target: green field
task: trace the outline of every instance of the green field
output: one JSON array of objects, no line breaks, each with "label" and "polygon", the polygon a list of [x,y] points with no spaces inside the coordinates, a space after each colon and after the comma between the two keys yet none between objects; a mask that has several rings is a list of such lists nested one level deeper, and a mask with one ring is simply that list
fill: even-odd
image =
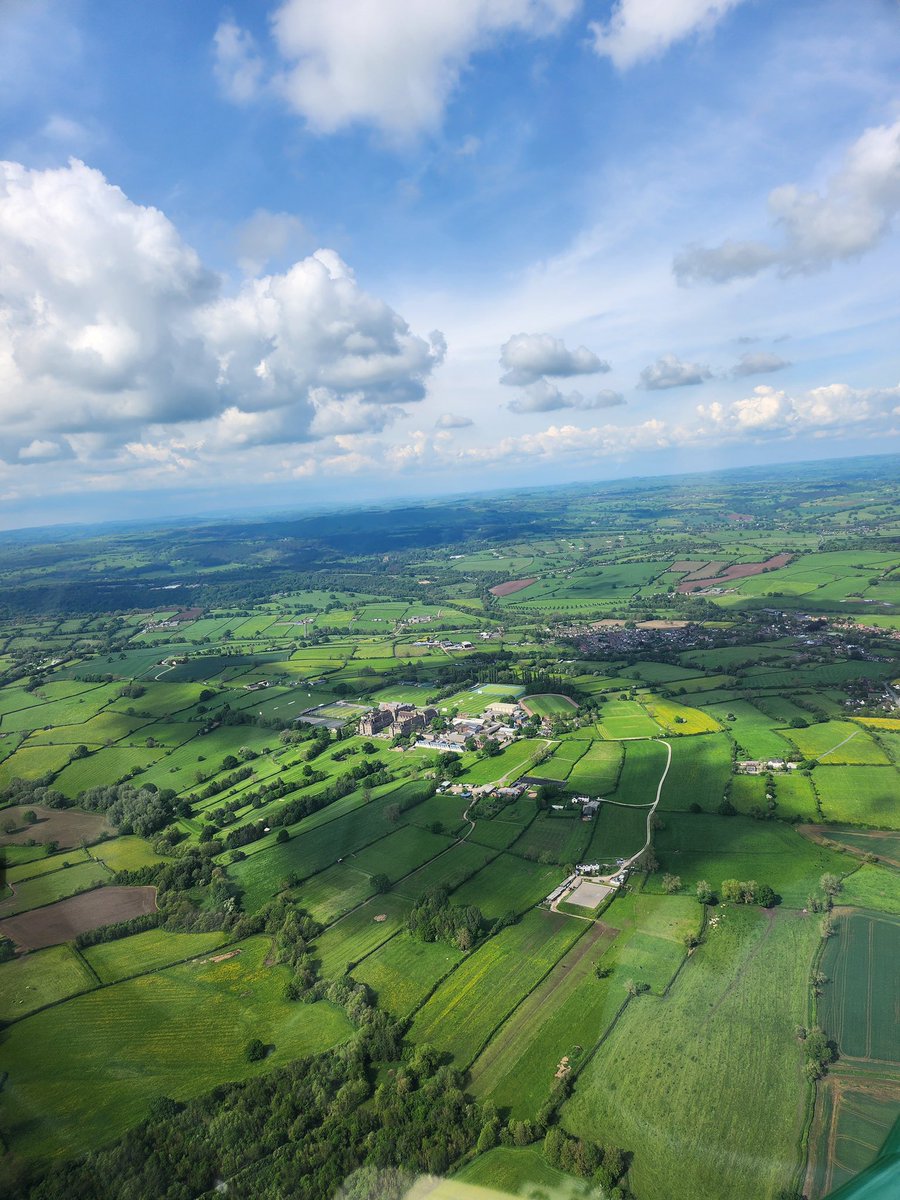
[{"label": "green field", "polygon": [[[648,984],[657,994],[662,992],[685,957],[681,941],[685,933],[698,931],[700,916],[696,904],[684,898],[654,897],[630,894],[618,897],[604,915],[604,922],[592,926],[508,1020],[472,1066],[473,1088],[477,1097],[491,1100],[520,1119],[533,1118],[553,1085],[556,1072],[564,1054],[575,1067],[598,1041],[626,1000],[625,983],[631,978]],[[595,969],[601,958],[610,975],[597,979]]]},{"label": "green field", "polygon": [[508,1195],[525,1197],[531,1200],[536,1196],[549,1196],[557,1200],[580,1200],[591,1195],[589,1185],[583,1180],[565,1174],[549,1166],[537,1148],[496,1147],[466,1164],[444,1187],[444,1195],[440,1184],[434,1193],[435,1200],[482,1200],[485,1194],[481,1191],[460,1195],[457,1186],[457,1182],[479,1189],[488,1189]]},{"label": "green field", "polygon": [[97,981],[74,949],[67,945],[52,947],[22,955],[11,961],[0,964],[0,1021],[7,1022],[15,1021],[38,1009],[94,987]]},{"label": "green field", "polygon": [[571,769],[567,781],[567,786],[570,791],[578,793],[585,793],[593,797],[602,796],[615,790],[624,756],[624,747],[618,743],[594,741],[589,744],[587,750]]},{"label": "green field", "polygon": [[393,895],[375,897],[328,928],[315,944],[316,953],[321,965],[321,974],[327,978],[338,977],[354,967],[386,941],[404,928],[411,905],[408,900]]},{"label": "green field", "polygon": [[[512,783],[521,775],[527,772],[542,751],[553,744],[541,739],[523,739],[513,743],[497,755],[480,759],[467,768],[459,781],[472,786],[479,786],[491,783]],[[539,768],[535,766],[535,773],[539,774]]]},{"label": "green field", "polygon": [[513,853],[501,854],[453,893],[453,903],[478,906],[488,921],[493,921],[512,912],[524,912],[545,897],[564,878],[557,865],[542,865],[522,859],[517,850]]},{"label": "green field", "polygon": [[111,878],[109,871],[99,862],[83,862],[15,884],[14,895],[0,902],[0,919],[35,908],[43,906],[81,891],[89,890],[96,885],[109,882]]},{"label": "green field", "polygon": [[900,959],[900,920],[892,916],[856,912],[839,916],[836,923],[837,934],[827,942],[821,967],[828,980],[819,1001],[819,1021],[828,1034],[836,1040],[842,1056],[883,1064],[900,1064],[900,1040],[896,1018],[896,967]]},{"label": "green field", "polygon": [[590,749],[591,743],[579,740],[560,741],[552,755],[534,768],[534,773],[543,779],[548,779],[564,782],[580,759]]},{"label": "green field", "polygon": [[575,715],[578,707],[576,702],[563,695],[550,694],[524,695],[520,701],[527,711],[543,717],[571,717]]},{"label": "green field", "polygon": [[763,759],[782,759],[790,755],[794,749],[786,734],[776,730],[777,722],[746,700],[733,700],[728,702],[710,705],[704,709],[719,722],[731,735],[738,745],[738,758]]},{"label": "green field", "polygon": [[630,1148],[635,1153],[630,1173],[632,1188],[644,1200],[733,1200],[738,1179],[742,1200],[773,1200],[799,1167],[798,1141],[803,1122],[806,1093],[802,1071],[802,1053],[794,1035],[794,1026],[806,1020],[808,970],[819,938],[817,922],[791,914],[765,915],[756,911],[729,911],[701,949],[695,952],[666,997],[646,996],[633,1001],[579,1078],[573,1096],[563,1109],[563,1123],[570,1131]]},{"label": "green field", "polygon": [[841,896],[841,903],[889,913],[900,913],[900,876],[897,871],[888,867],[874,864],[864,864],[845,879]]},{"label": "green field", "polygon": [[614,699],[603,705],[597,727],[601,736],[609,740],[639,738],[650,738],[658,736],[664,731],[641,704],[635,701],[624,699]]},{"label": "green field", "polygon": [[848,722],[828,721],[801,729],[785,730],[785,735],[794,743],[804,758],[818,760],[821,764],[834,765],[848,764],[865,765],[884,765],[891,762],[871,736],[861,726]]},{"label": "green field", "polygon": [[[645,806],[654,803],[657,791],[668,757],[666,747],[661,741],[637,741],[628,743],[625,747],[625,758],[618,785],[611,798],[620,803]],[[668,776],[661,792],[667,793],[669,785]]]},{"label": "green field", "polygon": [[826,820],[840,823],[844,822],[886,829],[900,829],[900,775],[895,767],[847,766],[823,766],[816,767],[812,775],[812,781],[820,802],[822,813]]},{"label": "green field", "polygon": [[195,934],[173,933],[158,929],[153,929],[120,939],[88,947],[80,953],[102,983],[112,983],[139,974],[154,971],[172,964],[213,952],[227,940],[226,935],[220,932]]},{"label": "green field", "polygon": [[699,880],[707,880],[715,891],[725,879],[752,880],[769,884],[789,908],[803,908],[823,872],[843,873],[855,864],[847,856],[809,842],[793,829],[779,822],[759,822],[747,817],[676,813],[666,815],[666,827],[656,833],[654,843],[661,873],[652,878],[650,886],[658,887],[663,872],[679,876],[686,888],[693,888]]},{"label": "green field", "polygon": [[519,923],[505,929],[472,952],[436,991],[416,1015],[409,1031],[413,1041],[425,1042],[453,1055],[458,1064],[465,1066],[475,1058],[497,1026],[539,981],[583,929],[578,921],[544,911],[528,912]]},{"label": "green field", "polygon": [[539,815],[512,846],[513,852],[517,855],[545,862],[550,861],[557,863],[573,863],[581,860],[591,836],[592,829],[589,823],[582,821],[580,811],[570,807],[570,811],[563,814]]},{"label": "green field", "polygon": [[591,837],[584,856],[587,860],[611,864],[616,858],[628,858],[640,851],[646,841],[648,808],[610,803],[604,803],[591,824]]},{"label": "green field", "polygon": [[380,1006],[395,1016],[403,1018],[409,1015],[425,998],[445,975],[459,963],[464,956],[456,948],[440,942],[424,943],[405,933],[400,933],[362,961],[353,972],[353,977],[371,988],[376,995]]},{"label": "green field", "polygon": [[[3,1059],[8,1075],[0,1100],[4,1131],[12,1150],[27,1157],[72,1154],[104,1143],[144,1116],[151,1101],[160,1095],[184,1098],[202,1093],[222,1079],[242,1079],[306,1054],[317,1052],[348,1038],[351,1028],[344,1013],[323,1001],[310,1006],[281,999],[287,970],[263,965],[268,951],[268,939],[256,938],[243,943],[238,956],[219,963],[185,964],[100,989],[17,1022],[6,1034]],[[265,1063],[247,1063],[243,1048],[252,1036],[275,1046]]]}]

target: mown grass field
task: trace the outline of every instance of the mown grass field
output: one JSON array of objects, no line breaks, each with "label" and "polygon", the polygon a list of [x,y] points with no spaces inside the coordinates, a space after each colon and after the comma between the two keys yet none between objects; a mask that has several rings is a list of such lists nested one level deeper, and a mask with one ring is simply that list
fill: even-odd
[{"label": "mown grass field", "polygon": [[395,895],[376,896],[331,926],[315,942],[315,952],[320,964],[321,974],[326,978],[337,978],[359,963],[386,941],[404,928],[411,906],[410,901]]},{"label": "mown grass field", "polygon": [[776,729],[778,722],[746,700],[734,700],[721,704],[709,705],[706,709],[734,739],[738,746],[738,757],[756,759],[782,759],[790,755],[794,748],[784,732]]},{"label": "mown grass field", "polygon": [[623,761],[624,749],[620,743],[611,742],[593,741],[571,769],[567,779],[567,789],[572,792],[587,794],[592,797],[602,796],[615,789]]},{"label": "mown grass field", "polygon": [[4,787],[17,778],[26,780],[39,779],[46,775],[59,771],[65,768],[71,756],[72,748],[64,746],[32,746],[26,743],[20,747],[0,764],[0,787]]},{"label": "mown grass field", "polygon": [[[7,884],[16,884],[24,880],[34,878],[60,869],[67,866],[91,861],[86,850],[73,848],[53,854],[48,857],[43,857],[21,864],[9,866],[5,870],[4,877]],[[44,853],[43,847],[39,847],[40,854]]]},{"label": "mown grass field", "polygon": [[7,1022],[15,1021],[42,1007],[96,986],[96,981],[75,950],[66,944],[30,953],[0,965],[0,1021]]},{"label": "mown grass field", "polygon": [[465,770],[459,781],[471,786],[476,786],[503,781],[511,783],[527,771],[533,761],[548,745],[546,741],[539,739],[524,739],[514,743],[497,755],[477,760]]},{"label": "mown grass field", "polygon": [[91,856],[100,861],[112,871],[137,870],[143,867],[155,865],[164,861],[163,857],[157,854],[147,840],[133,835],[127,835],[103,842],[91,848]]},{"label": "mown grass field", "polygon": [[419,1005],[440,980],[460,962],[464,955],[455,948],[441,942],[424,943],[402,931],[365,959],[353,971],[353,977],[371,988],[377,996],[379,1005],[394,1016],[405,1018]]},{"label": "mown grass field", "polygon": [[738,1179],[742,1200],[774,1200],[799,1166],[798,1144],[806,1099],[801,1052],[793,1028],[806,1020],[808,971],[819,938],[817,921],[784,912],[773,917],[754,910],[729,910],[703,947],[694,953],[665,998],[646,996],[633,1001],[576,1083],[575,1092],[563,1109],[563,1123],[571,1132],[629,1147],[634,1155],[630,1173],[632,1189],[644,1200],[733,1200]]},{"label": "mown grass field", "polygon": [[853,766],[828,766],[820,765],[813,773],[811,778],[825,819],[832,822],[856,824],[885,829],[900,829],[900,775],[895,767]]},{"label": "mown grass field", "polygon": [[226,940],[226,935],[220,932],[204,933],[173,933],[158,929],[152,929],[123,938],[85,948],[81,953],[102,983],[112,983],[139,973],[150,972],[188,959],[214,953]]},{"label": "mown grass field", "polygon": [[[548,1195],[557,1200],[577,1200],[590,1194],[590,1188],[586,1181],[570,1176],[549,1166],[538,1148],[497,1147],[467,1163],[444,1187],[447,1200],[480,1200],[484,1193],[480,1191],[459,1196],[459,1183],[480,1189],[490,1189],[507,1195],[529,1197]],[[433,1194],[436,1200],[444,1200],[440,1185]]]},{"label": "mown grass field", "polygon": [[[515,1011],[472,1066],[473,1093],[480,1099],[490,1099],[519,1119],[533,1118],[554,1084],[554,1077],[564,1054],[575,1067],[593,1047],[627,998],[625,984],[629,978],[646,984],[661,994],[684,958],[683,935],[700,929],[700,908],[686,898],[652,897],[631,893],[618,897],[604,915],[604,921],[589,928],[541,985]],[[611,974],[599,980],[595,972],[600,959]]]},{"label": "mown grass field", "polygon": [[453,904],[476,905],[488,920],[492,921],[511,912],[524,912],[545,897],[564,878],[557,865],[544,865],[524,860],[515,853],[506,853],[500,855],[456,890],[452,898]]},{"label": "mown grass field", "polygon": [[427,863],[394,886],[393,893],[415,901],[430,890],[441,887],[453,890],[493,860],[498,851],[469,840],[459,842],[433,860]]},{"label": "mown grass field", "polygon": [[451,838],[441,835],[437,835],[413,825],[408,825],[391,833],[385,838],[360,851],[351,853],[345,860],[348,865],[370,876],[381,873],[386,874],[393,884],[451,847],[453,843]]},{"label": "mown grass field", "polygon": [[591,825],[581,820],[580,810],[571,808],[566,814],[539,815],[512,846],[514,854],[543,861],[546,857],[556,863],[573,863],[581,860],[591,837]]},{"label": "mown grass field", "polygon": [[582,930],[576,920],[541,910],[530,911],[517,925],[506,928],[473,951],[438,989],[415,1016],[410,1029],[412,1041],[425,1042],[451,1054],[460,1066],[465,1066],[475,1058],[497,1026],[538,982]]},{"label": "mown grass field", "polygon": [[280,881],[292,872],[306,877],[359,850],[364,846],[395,831],[397,827],[390,819],[388,809],[400,802],[396,791],[390,790],[361,807],[356,807],[329,821],[330,809],[326,808],[306,822],[301,822],[291,830],[291,841],[275,846],[273,834],[270,847],[263,852],[248,856],[247,860],[231,868],[229,872],[245,890],[245,905],[248,911],[255,910],[278,890]]},{"label": "mown grass field", "polygon": [[566,780],[573,768],[590,747],[590,743],[576,740],[560,741],[552,755],[535,768],[535,773],[544,779],[552,779],[562,782]]},{"label": "mown grass field", "polygon": [[576,712],[578,707],[576,702],[563,695],[550,694],[524,695],[520,701],[529,713],[537,714],[542,717],[572,717]]},{"label": "mown grass field", "polygon": [[[3,1059],[8,1075],[0,1100],[4,1132],[13,1151],[28,1157],[78,1153],[104,1143],[145,1115],[152,1100],[162,1094],[182,1099],[202,1093],[224,1079],[243,1079],[303,1055],[318,1052],[347,1038],[352,1029],[344,1013],[323,1001],[310,1006],[281,999],[288,970],[264,965],[269,939],[255,938],[242,943],[239,955],[221,963],[186,964],[100,989],[27,1018],[7,1030]],[[264,1062],[248,1063],[243,1049],[253,1036],[275,1047]]]},{"label": "mown grass field", "polygon": [[110,872],[101,864],[91,861],[80,863],[15,884],[14,895],[0,902],[0,919],[48,904],[81,891],[87,890],[98,884],[109,882],[111,878]]},{"label": "mown grass field", "polygon": [[[628,743],[625,748],[625,759],[619,779],[618,786],[611,797],[619,803],[634,805],[649,805],[655,801],[658,786],[667,762],[667,748],[659,741],[637,741]],[[668,787],[668,776],[662,790],[664,795]]]},{"label": "mown grass field", "polygon": [[601,737],[612,740],[638,738],[650,738],[658,736],[664,731],[639,702],[625,699],[614,699],[603,705],[597,727]]}]

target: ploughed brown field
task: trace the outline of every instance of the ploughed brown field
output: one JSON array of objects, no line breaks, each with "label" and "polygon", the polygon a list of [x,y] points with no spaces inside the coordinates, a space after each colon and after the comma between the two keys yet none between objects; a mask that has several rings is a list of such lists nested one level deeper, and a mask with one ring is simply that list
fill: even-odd
[{"label": "ploughed brown field", "polygon": [[527,578],[518,580],[504,582],[489,589],[491,594],[500,597],[512,594],[525,588],[536,582],[536,578]]},{"label": "ploughed brown field", "polygon": [[[107,822],[104,815],[64,809],[53,809],[37,805],[26,805],[3,809],[3,819],[14,821],[17,827],[14,833],[0,835],[0,845],[24,844],[30,838],[41,844],[56,841],[60,849],[69,849],[80,845],[83,838],[89,843],[95,842],[103,832],[112,833],[113,829]],[[39,819],[35,824],[27,825],[23,818],[24,811],[33,810]]]},{"label": "ploughed brown field", "polygon": [[23,948],[34,950],[71,940],[78,934],[106,925],[120,922],[157,911],[156,890],[153,886],[127,887],[109,886],[79,894],[46,906],[0,921],[0,934],[10,938]]},{"label": "ploughed brown field", "polygon": [[772,571],[785,566],[791,561],[792,556],[788,554],[778,554],[763,562],[737,564],[727,568],[719,574],[706,574],[707,568],[714,567],[718,570],[724,564],[718,563],[711,563],[699,571],[695,571],[677,586],[678,593],[689,593],[705,587],[714,586],[761,573],[765,571]]}]

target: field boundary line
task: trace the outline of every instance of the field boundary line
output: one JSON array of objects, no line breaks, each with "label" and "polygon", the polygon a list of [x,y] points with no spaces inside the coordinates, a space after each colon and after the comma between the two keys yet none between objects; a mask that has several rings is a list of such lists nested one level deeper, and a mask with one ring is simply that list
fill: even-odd
[{"label": "field boundary line", "polygon": [[[503,1025],[510,1019],[515,1012],[534,992],[546,979],[562,960],[587,933],[587,927],[583,929],[549,966],[546,970],[534,984],[493,1027],[472,1056],[463,1066],[464,1070],[468,1072],[472,1065],[484,1051],[490,1042]],[[488,938],[484,944],[488,943],[492,939]],[[589,924],[594,924],[592,919]]]},{"label": "field boundary line", "polygon": [[75,956],[83,965],[96,982],[98,986],[102,984],[99,976],[93,966],[83,955],[80,948],[73,942],[69,943]]}]

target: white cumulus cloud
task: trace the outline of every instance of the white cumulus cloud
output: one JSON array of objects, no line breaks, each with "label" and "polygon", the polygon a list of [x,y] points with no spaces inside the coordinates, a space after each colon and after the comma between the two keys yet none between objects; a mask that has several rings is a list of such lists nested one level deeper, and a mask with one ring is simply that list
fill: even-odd
[{"label": "white cumulus cloud", "polygon": [[708,32],[732,9],[738,6],[743,0],[617,0],[609,21],[589,23],[597,55],[610,58],[617,68],[624,70],[639,62],[661,56],[671,45],[693,34]]},{"label": "white cumulus cloud", "polygon": [[682,361],[673,354],[665,354],[641,371],[639,387],[649,390],[662,390],[700,384],[712,377],[709,367],[695,363]]},{"label": "white cumulus cloud", "polygon": [[221,445],[314,440],[341,431],[382,429],[404,405],[422,400],[429,376],[447,349],[440,333],[420,338],[387,303],[361,289],[351,269],[332,250],[318,250],[281,273],[249,279],[231,295],[159,210],[134,204],[99,172],[74,159],[65,169],[29,170],[16,163],[0,163],[0,458],[25,460],[46,457],[57,443],[80,457],[102,456],[126,444],[152,444],[143,433],[150,427],[195,426]]},{"label": "white cumulus cloud", "polygon": [[679,283],[707,282],[718,283],[755,275],[769,267],[776,266],[782,274],[810,273],[828,268],[833,263],[857,257],[873,249],[887,235],[900,208],[900,119],[892,124],[870,128],[849,148],[842,167],[821,190],[804,190],[792,183],[773,189],[768,198],[769,215],[776,230],[781,234],[780,242],[728,239],[714,247],[691,246],[676,256],[672,267]]},{"label": "white cumulus cloud", "polygon": [[[283,0],[270,18],[278,65],[266,81],[316,132],[331,133],[359,122],[374,126],[393,138],[401,139],[438,128],[445,107],[472,55],[508,32],[539,38],[554,33],[580,6],[580,0],[456,0],[452,3],[426,3],[414,0]],[[224,91],[240,103],[249,99],[259,90],[263,66],[253,38],[231,21],[224,21],[217,30],[214,48],[217,74]]]},{"label": "white cumulus cloud", "polygon": [[563,340],[546,333],[540,334],[520,333],[512,336],[501,348],[500,362],[505,371],[499,382],[512,386],[525,386],[536,383],[544,376],[560,378],[609,372],[610,364],[582,345],[572,351],[567,348]]}]

